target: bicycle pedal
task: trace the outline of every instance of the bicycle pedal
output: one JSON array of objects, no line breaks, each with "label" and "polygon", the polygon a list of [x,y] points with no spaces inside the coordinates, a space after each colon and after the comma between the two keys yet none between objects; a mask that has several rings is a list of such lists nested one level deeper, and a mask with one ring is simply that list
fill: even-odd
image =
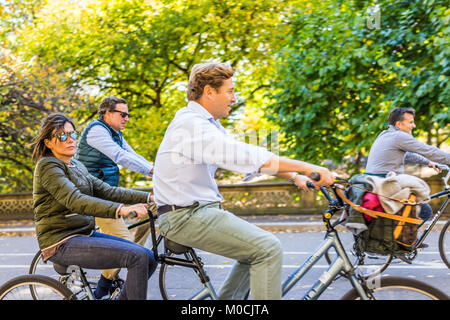
[{"label": "bicycle pedal", "polygon": [[116,288],[110,295],[109,300],[116,300],[119,295],[121,290],[120,288]]},{"label": "bicycle pedal", "polygon": [[401,255],[396,255],[396,259],[397,258],[408,264],[412,264],[412,259],[411,261],[408,257]]},{"label": "bicycle pedal", "polygon": [[429,245],[425,243],[422,243],[421,245],[416,248],[420,249],[424,249],[429,247]]}]

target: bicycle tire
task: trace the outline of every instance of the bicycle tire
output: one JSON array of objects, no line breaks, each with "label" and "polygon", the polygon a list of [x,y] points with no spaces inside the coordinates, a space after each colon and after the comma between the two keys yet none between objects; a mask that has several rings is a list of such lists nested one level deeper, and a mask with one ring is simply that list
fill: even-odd
[{"label": "bicycle tire", "polygon": [[[39,286],[42,288],[50,289],[53,294],[56,294],[51,296],[57,300],[76,300],[76,296],[65,286],[56,280],[50,277],[41,275],[31,275],[27,274],[13,278],[5,283],[0,287],[0,300],[4,300],[8,299],[8,297],[18,301],[17,296],[12,295],[14,290],[18,289],[20,287],[28,287],[27,289],[20,292],[26,300],[34,300],[34,298],[31,294],[30,286],[36,287]],[[29,294],[26,293],[29,291]]]},{"label": "bicycle tire", "polygon": [[450,248],[445,248],[445,240],[446,236],[449,237],[450,237],[450,220],[446,222],[446,223],[442,229],[439,236],[439,252],[441,257],[443,261],[447,266],[449,269],[450,267],[450,262],[445,253],[445,249],[450,250]]},{"label": "bicycle tire", "polygon": [[[69,277],[67,276],[62,276],[53,269],[53,265],[51,261],[48,261],[45,263],[42,262],[41,250],[38,251],[33,258],[28,271],[28,274],[33,275],[44,275],[52,278],[56,280],[64,285],[77,295],[77,299],[82,300],[84,296],[85,298],[89,296],[85,293],[85,289],[79,286],[70,286],[67,281]],[[94,269],[88,270],[83,270],[87,279],[92,290],[95,290],[97,283],[99,279],[98,271]],[[31,291],[33,296],[35,300],[39,300],[39,299],[32,286]]]},{"label": "bicycle tire", "polygon": [[[193,268],[176,265],[171,265],[166,263],[162,263],[159,272],[159,289],[163,300],[189,300],[193,296],[204,288],[204,287],[199,276]],[[170,257],[176,256],[171,251],[165,256]],[[189,259],[189,257],[185,254],[184,259]],[[170,286],[169,284],[169,280],[170,278]]]},{"label": "bicycle tire", "polygon": [[[371,293],[374,294],[390,288],[395,289],[401,289],[406,290],[410,292],[420,293],[434,300],[448,300],[449,298],[445,293],[438,289],[428,284],[414,279],[398,277],[378,277],[379,283],[374,289],[371,289]],[[340,300],[356,300],[361,299],[356,289],[353,288],[344,295]],[[393,297],[394,300],[405,300],[403,299],[399,299]],[[380,300],[388,300],[382,298]]]}]

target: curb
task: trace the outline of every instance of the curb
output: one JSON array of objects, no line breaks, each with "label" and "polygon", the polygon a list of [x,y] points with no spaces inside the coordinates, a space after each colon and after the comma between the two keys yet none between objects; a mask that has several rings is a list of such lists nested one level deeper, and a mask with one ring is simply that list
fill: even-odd
[{"label": "curb", "polygon": [[[326,230],[323,222],[319,221],[271,221],[267,222],[255,221],[248,221],[265,230],[272,232],[323,232]],[[22,226],[0,227],[0,237],[25,236],[35,236],[35,228],[33,224],[32,226]],[[437,222],[432,231],[435,232],[440,232],[447,220],[442,220]],[[338,226],[337,229],[340,232],[349,232],[344,226]],[[418,231],[421,232],[425,229],[425,226]],[[158,229],[157,224],[155,229]]]}]

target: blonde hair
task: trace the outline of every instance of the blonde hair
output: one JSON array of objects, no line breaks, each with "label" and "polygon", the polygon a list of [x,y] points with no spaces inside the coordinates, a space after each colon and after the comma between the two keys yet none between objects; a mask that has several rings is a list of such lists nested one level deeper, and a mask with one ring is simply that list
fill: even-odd
[{"label": "blonde hair", "polygon": [[188,101],[197,100],[202,96],[205,86],[208,85],[215,89],[217,91],[222,86],[224,81],[232,77],[234,72],[231,66],[227,64],[223,63],[211,62],[195,64],[192,69],[190,74],[187,93],[187,97]]}]

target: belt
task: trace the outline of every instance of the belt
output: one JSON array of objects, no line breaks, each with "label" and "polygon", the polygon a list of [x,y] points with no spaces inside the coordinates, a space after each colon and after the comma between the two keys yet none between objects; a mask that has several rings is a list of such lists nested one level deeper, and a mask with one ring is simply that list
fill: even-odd
[{"label": "belt", "polygon": [[158,216],[162,215],[168,212],[173,211],[180,209],[182,209],[191,207],[193,206],[186,206],[168,205],[164,205],[157,208],[157,210]]}]

